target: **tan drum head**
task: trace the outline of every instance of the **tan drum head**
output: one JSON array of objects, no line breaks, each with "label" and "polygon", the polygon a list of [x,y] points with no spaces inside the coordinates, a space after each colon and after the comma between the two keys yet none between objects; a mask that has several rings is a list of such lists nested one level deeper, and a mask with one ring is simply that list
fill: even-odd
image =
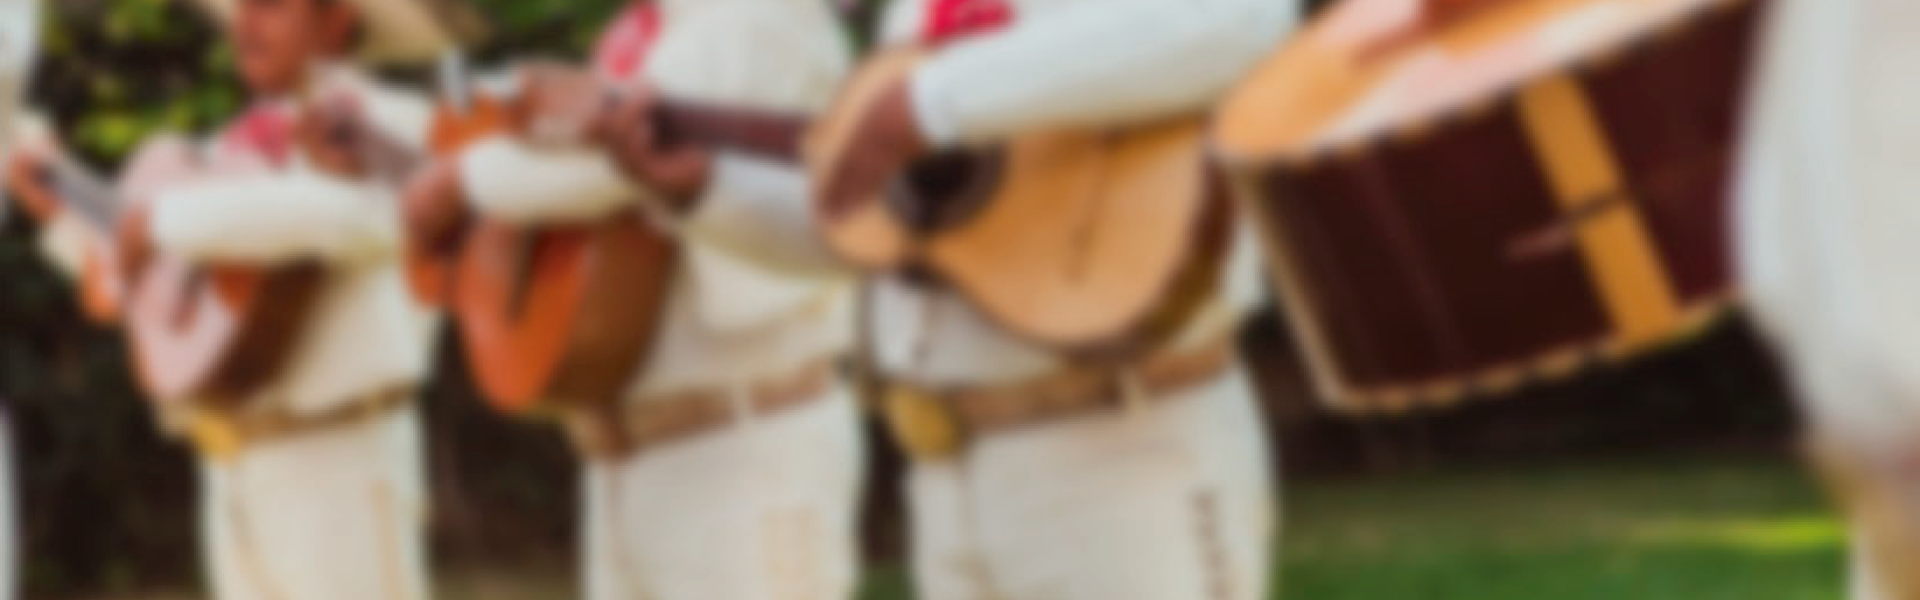
[{"label": "tan drum head", "polygon": [[1466,16],[1437,24],[1424,13],[1421,0],[1348,0],[1335,6],[1292,42],[1268,58],[1219,108],[1212,133],[1217,152],[1231,164],[1256,164],[1276,161],[1301,162],[1412,132],[1503,98],[1529,80],[1591,58],[1604,59],[1608,52],[1686,21],[1687,17],[1741,0],[1518,0],[1491,2]]}]

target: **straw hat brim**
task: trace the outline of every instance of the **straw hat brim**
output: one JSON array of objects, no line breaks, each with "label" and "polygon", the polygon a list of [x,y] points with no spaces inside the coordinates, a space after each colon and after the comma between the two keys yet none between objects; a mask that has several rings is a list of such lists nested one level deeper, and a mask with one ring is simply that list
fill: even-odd
[{"label": "straw hat brim", "polygon": [[[460,0],[343,0],[351,3],[359,10],[368,30],[359,50],[362,59],[381,64],[412,64],[429,62],[464,45],[475,42],[482,35],[484,24],[477,12]],[[196,0],[198,4],[223,22],[230,19],[239,0]]]}]

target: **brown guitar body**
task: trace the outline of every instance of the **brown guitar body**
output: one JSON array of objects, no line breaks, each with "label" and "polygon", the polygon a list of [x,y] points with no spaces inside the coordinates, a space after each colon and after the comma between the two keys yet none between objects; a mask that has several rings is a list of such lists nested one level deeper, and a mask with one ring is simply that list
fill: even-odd
[{"label": "brown guitar body", "polygon": [[1216,146],[1239,182],[1261,197],[1252,206],[1266,235],[1279,291],[1328,401],[1351,411],[1398,410],[1500,393],[1537,380],[1569,376],[1595,363],[1629,358],[1684,340],[1722,314],[1734,295],[1728,236],[1728,181],[1760,0],[1513,0],[1486,3],[1379,43],[1350,36],[1365,1],[1340,5],[1261,67],[1222,107],[1215,129]]},{"label": "brown guitar body", "polygon": [[[1181,312],[1209,286],[1230,233],[1228,212],[1202,152],[1203,121],[1194,117],[1114,131],[1060,131],[1023,136],[996,149],[938,157],[916,165],[886,197],[867,201],[854,211],[824,225],[828,244],[853,263],[872,269],[924,268],[962,292],[980,309],[1014,333],[1048,346],[1086,354],[1118,353],[1165,332],[1175,319],[1162,318],[1166,312]],[[808,156],[816,173],[826,172],[841,155],[859,119],[881,90],[907,76],[922,54],[901,49],[875,58],[852,82],[838,107],[819,126]]]},{"label": "brown guitar body", "polygon": [[[117,263],[111,243],[121,207],[108,186],[63,157],[16,158],[9,182],[15,193],[32,197],[43,206],[59,206],[80,214],[95,230],[96,243],[81,274],[83,307],[92,319],[104,323],[122,323],[128,331],[130,352],[143,388],[157,401],[232,402],[242,400],[281,373],[295,349],[325,281],[323,269],[312,264],[273,269],[195,266],[166,255],[157,256],[135,271]],[[171,185],[233,174],[228,170],[191,163],[175,148],[151,147],[130,162],[129,176],[152,186]]]},{"label": "brown guitar body", "polygon": [[203,402],[231,402],[241,400],[278,376],[291,359],[301,329],[311,314],[325,281],[323,269],[316,264],[267,270],[244,268],[200,268],[162,256],[145,267],[130,295],[126,323],[140,381],[154,397],[165,400],[181,399]]},{"label": "brown guitar body", "polygon": [[[645,219],[636,208],[591,224],[521,228],[475,215],[462,207],[409,207],[412,214],[435,214],[458,223],[453,234],[441,239],[414,240],[408,263],[415,290],[426,299],[442,301],[457,319],[467,359],[484,396],[500,411],[518,415],[549,407],[616,402],[646,361],[678,261],[676,242]],[[445,158],[488,136],[509,131],[511,106],[476,97],[466,112],[442,109],[435,134],[436,150]]]},{"label": "brown guitar body", "polygon": [[544,404],[579,404],[616,400],[633,380],[652,343],[677,258],[675,244],[638,215],[630,213],[591,225],[526,229],[485,220],[476,221],[468,232],[455,280],[454,309],[461,327],[468,359],[481,387],[497,408],[520,414]]},{"label": "brown guitar body", "polygon": [[[408,235],[408,251],[403,261],[409,284],[417,300],[428,306],[445,309],[449,305],[462,239],[457,235],[434,239],[419,235]],[[432,129],[430,144],[437,154],[450,155],[486,137],[502,131],[507,125],[509,118],[502,104],[477,97],[469,108],[463,111],[450,106],[439,106]],[[471,218],[465,206],[431,207],[449,215],[445,217],[457,222],[453,229],[458,233]]]}]

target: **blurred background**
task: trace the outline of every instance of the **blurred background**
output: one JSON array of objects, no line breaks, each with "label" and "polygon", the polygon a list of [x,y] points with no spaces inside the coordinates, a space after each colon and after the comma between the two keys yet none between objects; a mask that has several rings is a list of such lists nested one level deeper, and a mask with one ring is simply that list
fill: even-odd
[{"label": "blurred background", "polygon": [[[1843,532],[1811,482],[1795,464],[1792,408],[1761,345],[1738,316],[1668,352],[1553,386],[1423,413],[1356,419],[1330,414],[1315,405],[1278,318],[1258,317],[1244,339],[1259,373],[1284,472],[1285,532],[1276,597],[1319,600],[1460,600],[1631,598],[1638,600],[1828,599],[1841,597]],[[200,578],[192,498],[195,478],[186,451],[159,438],[130,380],[117,333],[86,326],[64,285],[40,262],[25,224],[15,221],[0,232],[0,392],[18,432],[28,599],[155,600],[195,597]],[[556,600],[573,597],[574,463],[552,428],[496,419],[475,400],[455,352],[443,352],[439,378],[427,398],[435,502],[434,541],[443,597],[476,600]],[[237,110],[243,101],[228,74],[231,57],[199,14],[173,0],[57,0],[48,25],[49,53],[35,95],[85,156],[108,167],[154,129],[200,129]],[[528,55],[577,57],[622,0],[478,0],[498,26],[481,59]],[[898,563],[906,535],[893,479],[900,462],[875,443],[877,461],[867,523],[873,565],[866,599],[901,600],[911,597]]]}]

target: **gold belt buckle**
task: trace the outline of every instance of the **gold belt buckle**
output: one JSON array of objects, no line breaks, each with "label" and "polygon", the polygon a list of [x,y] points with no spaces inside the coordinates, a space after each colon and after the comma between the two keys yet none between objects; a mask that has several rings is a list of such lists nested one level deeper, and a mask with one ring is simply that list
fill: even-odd
[{"label": "gold belt buckle", "polygon": [[956,416],[938,397],[922,390],[906,386],[893,386],[885,391],[883,411],[885,417],[898,444],[914,459],[922,461],[935,461],[951,458],[960,452],[965,442],[965,434]]},{"label": "gold belt buckle", "polygon": [[244,440],[239,427],[234,420],[220,415],[202,413],[193,415],[189,431],[193,444],[203,457],[216,461],[224,462],[239,454],[243,447]]}]

